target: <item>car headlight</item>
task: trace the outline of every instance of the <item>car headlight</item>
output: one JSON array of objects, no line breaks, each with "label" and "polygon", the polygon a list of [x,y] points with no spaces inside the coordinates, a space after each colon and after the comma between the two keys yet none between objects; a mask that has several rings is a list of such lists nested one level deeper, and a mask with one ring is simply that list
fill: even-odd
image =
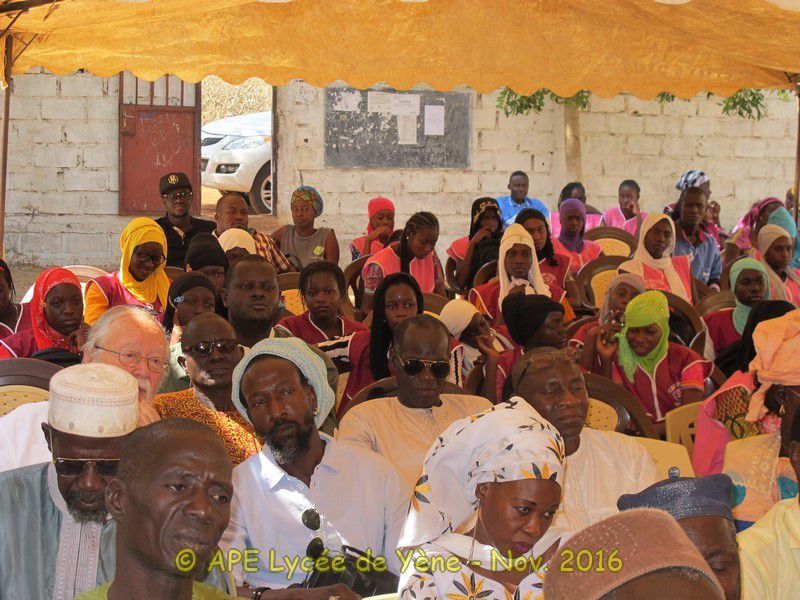
[{"label": "car headlight", "polygon": [[222,148],[228,150],[249,149],[258,147],[267,143],[271,138],[267,136],[247,136],[234,140],[226,145]]}]

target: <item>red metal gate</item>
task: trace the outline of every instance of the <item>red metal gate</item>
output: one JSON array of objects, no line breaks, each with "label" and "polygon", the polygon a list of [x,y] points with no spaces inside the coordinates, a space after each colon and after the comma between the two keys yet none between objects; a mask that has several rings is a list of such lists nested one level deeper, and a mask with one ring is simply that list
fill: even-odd
[{"label": "red metal gate", "polygon": [[175,76],[166,76],[154,82],[141,81],[129,73],[119,73],[119,134],[119,214],[124,215],[160,215],[165,212],[158,190],[159,179],[165,174],[178,171],[186,173],[191,180],[194,192],[192,212],[199,213],[201,198],[200,160],[200,132],[201,84],[185,84]]}]

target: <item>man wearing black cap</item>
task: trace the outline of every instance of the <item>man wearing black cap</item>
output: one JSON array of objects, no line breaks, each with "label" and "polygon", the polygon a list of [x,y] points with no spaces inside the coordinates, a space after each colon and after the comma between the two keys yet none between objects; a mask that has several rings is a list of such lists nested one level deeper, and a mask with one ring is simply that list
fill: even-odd
[{"label": "man wearing black cap", "polygon": [[210,233],[216,228],[215,222],[192,217],[189,212],[193,197],[191,182],[186,174],[181,172],[165,174],[160,180],[159,186],[160,194],[167,213],[156,221],[165,233],[168,245],[167,252],[167,266],[176,267],[183,269],[186,251],[193,236],[199,233],[205,232]]},{"label": "man wearing black cap", "polygon": [[733,484],[729,476],[721,474],[698,478],[683,478],[671,469],[669,478],[655,484],[636,494],[625,494],[620,497],[617,504],[620,511],[643,508],[656,508],[670,513],[677,521],[712,569],[723,589],[727,600],[738,600],[741,596],[741,569],[732,509]]}]

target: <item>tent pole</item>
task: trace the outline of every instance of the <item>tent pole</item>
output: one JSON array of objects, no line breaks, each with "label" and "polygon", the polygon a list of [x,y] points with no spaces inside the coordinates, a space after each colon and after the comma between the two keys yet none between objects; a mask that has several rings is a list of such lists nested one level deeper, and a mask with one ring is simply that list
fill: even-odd
[{"label": "tent pole", "polygon": [[798,90],[796,85],[795,93],[797,104],[798,127],[797,134],[796,157],[794,183],[792,192],[794,207],[794,217],[796,224],[798,220],[798,187],[800,184],[800,90]]},{"label": "tent pole", "polygon": [[12,76],[13,48],[13,36],[8,34],[5,38],[4,61],[6,87],[4,91],[3,116],[2,123],[2,155],[0,155],[0,251],[4,257],[4,242],[7,188],[8,149],[9,131]]}]

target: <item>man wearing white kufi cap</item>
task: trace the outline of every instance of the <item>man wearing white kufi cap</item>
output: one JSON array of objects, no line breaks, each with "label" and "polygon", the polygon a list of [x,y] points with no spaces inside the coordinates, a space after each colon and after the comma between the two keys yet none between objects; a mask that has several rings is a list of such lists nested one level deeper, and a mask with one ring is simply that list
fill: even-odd
[{"label": "man wearing white kufi cap", "polygon": [[51,379],[48,421],[41,426],[52,455],[51,462],[0,473],[0,595],[11,600],[48,599],[70,599],[107,581],[113,576],[114,558],[114,538],[113,523],[107,519],[104,498],[106,482],[115,475],[125,437],[137,427],[138,411],[138,385],[136,379],[122,369],[106,364],[93,363],[73,366],[56,373]]}]

